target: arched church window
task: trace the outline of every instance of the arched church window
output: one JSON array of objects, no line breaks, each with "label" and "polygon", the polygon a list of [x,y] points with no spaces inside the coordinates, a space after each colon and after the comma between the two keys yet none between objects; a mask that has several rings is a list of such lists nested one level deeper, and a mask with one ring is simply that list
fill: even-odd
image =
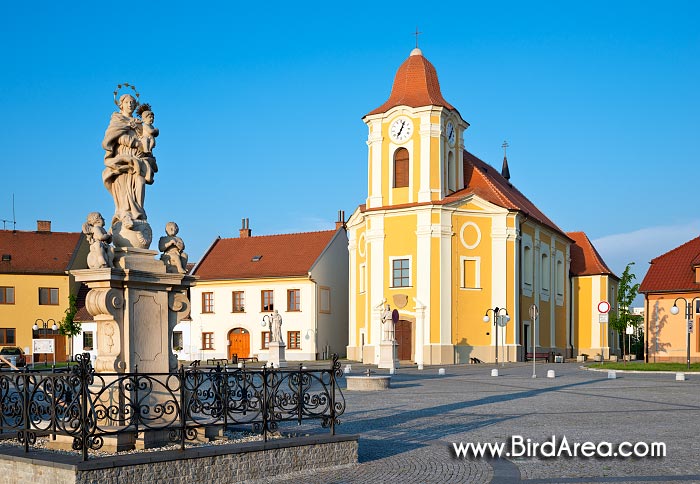
[{"label": "arched church window", "polygon": [[409,186],[409,151],[405,148],[400,148],[395,151],[394,156],[394,188],[407,187]]},{"label": "arched church window", "polygon": [[448,156],[447,169],[446,180],[448,189],[451,193],[456,191],[456,173],[454,159],[454,153],[449,151]]}]

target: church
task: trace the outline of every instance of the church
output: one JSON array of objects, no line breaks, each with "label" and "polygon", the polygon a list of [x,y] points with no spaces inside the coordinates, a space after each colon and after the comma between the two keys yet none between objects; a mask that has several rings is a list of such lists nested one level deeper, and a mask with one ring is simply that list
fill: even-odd
[{"label": "church", "polygon": [[[356,209],[347,221],[349,260],[349,328],[348,359],[378,364],[386,306],[393,312],[397,357],[420,365],[524,360],[536,345],[536,354],[576,356],[575,339],[579,307],[584,309],[595,330],[606,331],[591,310],[603,298],[615,299],[617,278],[607,269],[606,286],[576,294],[576,306],[572,304],[571,247],[576,243],[511,183],[506,156],[499,171],[465,150],[465,133],[470,125],[442,95],[435,68],[417,47],[398,69],[388,101],[363,116],[368,128],[368,185],[366,201]],[[607,339],[608,351],[617,344],[614,336]]]}]

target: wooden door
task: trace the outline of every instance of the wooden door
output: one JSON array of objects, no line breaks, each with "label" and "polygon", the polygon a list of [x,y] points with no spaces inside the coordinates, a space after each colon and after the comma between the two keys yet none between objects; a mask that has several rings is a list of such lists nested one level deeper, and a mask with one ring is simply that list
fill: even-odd
[{"label": "wooden door", "polygon": [[397,356],[399,360],[410,360],[412,355],[412,342],[411,321],[400,320],[396,323],[395,330],[395,336],[397,343]]},{"label": "wooden door", "polygon": [[242,328],[234,328],[229,334],[229,352],[228,357],[230,361],[235,353],[240,359],[249,357],[250,347],[250,335],[248,331]]}]

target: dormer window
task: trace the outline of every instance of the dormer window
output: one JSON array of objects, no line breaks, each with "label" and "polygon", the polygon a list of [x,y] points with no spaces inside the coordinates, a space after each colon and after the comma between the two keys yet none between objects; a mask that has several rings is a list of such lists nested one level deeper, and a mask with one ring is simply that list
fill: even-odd
[{"label": "dormer window", "polygon": [[263,255],[256,255],[250,260],[253,262],[257,262],[261,260],[262,256]]}]

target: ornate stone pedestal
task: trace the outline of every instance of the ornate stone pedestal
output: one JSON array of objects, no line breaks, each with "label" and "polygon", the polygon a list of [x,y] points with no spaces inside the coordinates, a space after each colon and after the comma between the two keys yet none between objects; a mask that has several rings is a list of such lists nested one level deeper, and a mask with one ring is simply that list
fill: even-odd
[{"label": "ornate stone pedestal", "polygon": [[187,289],[195,284],[195,277],[167,271],[164,262],[154,259],[158,252],[146,249],[126,248],[115,248],[114,268],[86,269],[72,272],[77,282],[85,283],[90,289],[86,299],[86,307],[97,323],[97,347],[98,353],[94,368],[99,372],[134,372],[138,368],[139,373],[165,373],[177,369],[177,358],[172,349],[172,331],[176,324],[189,313],[190,305],[187,295]]},{"label": "ornate stone pedestal", "polygon": [[396,341],[382,341],[380,344],[380,356],[378,364],[378,368],[383,369],[394,369],[399,367],[399,361],[396,357],[396,353],[395,348],[397,344]]},{"label": "ornate stone pedestal", "polygon": [[273,341],[269,343],[269,349],[268,364],[273,364],[275,368],[284,368],[288,366],[285,357],[285,351],[286,345],[282,342]]}]

